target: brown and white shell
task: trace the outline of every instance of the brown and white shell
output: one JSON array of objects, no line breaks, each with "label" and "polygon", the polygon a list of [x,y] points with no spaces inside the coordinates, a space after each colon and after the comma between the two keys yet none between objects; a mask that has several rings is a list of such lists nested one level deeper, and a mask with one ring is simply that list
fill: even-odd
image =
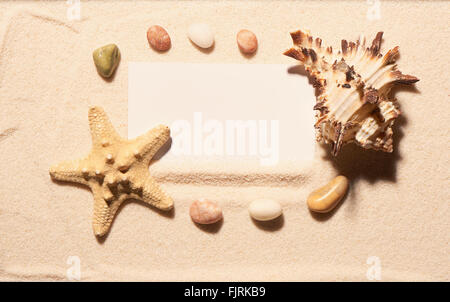
[{"label": "brown and white shell", "polygon": [[396,100],[388,94],[394,84],[411,84],[420,80],[416,77],[402,74],[397,68],[395,61],[399,53],[399,46],[390,50],[383,56],[380,52],[380,48],[383,32],[378,33],[370,46],[366,46],[366,39],[362,36],[355,42],[341,41],[341,51],[333,51],[331,47],[322,47],[320,38],[315,39],[309,34],[301,31],[291,32],[294,47],[288,50],[284,54],[298,60],[313,80],[317,95],[314,110],[316,110],[316,121],[315,125],[317,141],[324,141],[332,145],[332,154],[337,155],[343,145],[347,143],[353,142],[365,148],[393,152],[393,132],[392,128],[395,120],[400,114]]}]

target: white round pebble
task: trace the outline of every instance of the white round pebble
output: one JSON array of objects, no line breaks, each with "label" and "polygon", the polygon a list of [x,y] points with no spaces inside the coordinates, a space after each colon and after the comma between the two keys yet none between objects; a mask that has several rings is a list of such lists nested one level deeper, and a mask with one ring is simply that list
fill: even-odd
[{"label": "white round pebble", "polygon": [[282,209],[279,203],[273,200],[267,199],[260,199],[252,201],[248,209],[251,217],[256,220],[261,221],[267,221],[272,220],[278,217],[282,214]]},{"label": "white round pebble", "polygon": [[214,34],[212,30],[209,25],[201,23],[197,23],[189,26],[188,31],[188,36],[191,41],[198,46],[202,48],[210,48],[214,43]]}]

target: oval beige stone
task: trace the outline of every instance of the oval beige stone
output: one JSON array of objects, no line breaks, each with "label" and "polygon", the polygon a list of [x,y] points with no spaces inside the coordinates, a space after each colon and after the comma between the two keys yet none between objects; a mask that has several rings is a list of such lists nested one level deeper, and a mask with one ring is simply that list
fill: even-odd
[{"label": "oval beige stone", "polygon": [[148,29],[147,34],[147,38],[150,45],[150,46],[156,50],[161,51],[167,51],[171,46],[171,40],[169,35],[166,30],[162,27],[158,25],[153,25]]},{"label": "oval beige stone", "polygon": [[252,201],[249,207],[249,213],[252,218],[259,221],[267,221],[272,220],[278,217],[282,214],[282,210],[281,205],[277,202],[273,200],[267,199],[260,199]]},{"label": "oval beige stone", "polygon": [[196,45],[201,48],[207,49],[208,48],[212,47],[214,44],[214,34],[212,30],[209,25],[202,23],[197,23],[189,26],[188,31],[188,38]]},{"label": "oval beige stone", "polygon": [[307,204],[310,210],[315,212],[324,213],[328,212],[334,209],[336,206],[342,199],[345,195],[348,189],[349,185],[348,179],[344,176],[341,175],[336,177],[327,184],[325,186],[321,187],[310,193],[307,200]]},{"label": "oval beige stone", "polygon": [[237,43],[241,51],[246,54],[250,54],[254,53],[257,49],[258,45],[258,42],[255,34],[248,30],[244,29],[240,31],[239,31],[237,35]]},{"label": "oval beige stone", "polygon": [[190,207],[190,214],[191,218],[195,223],[202,224],[212,224],[220,221],[223,217],[222,211],[218,204],[214,202],[206,200],[199,200],[193,202]]}]

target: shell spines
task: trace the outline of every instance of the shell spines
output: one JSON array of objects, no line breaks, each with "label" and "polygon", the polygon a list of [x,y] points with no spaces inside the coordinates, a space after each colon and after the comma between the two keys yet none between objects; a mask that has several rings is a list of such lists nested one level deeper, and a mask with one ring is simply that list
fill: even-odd
[{"label": "shell spines", "polygon": [[331,46],[326,47],[322,46],[322,39],[313,37],[307,32],[299,30],[291,33],[294,46],[287,50],[284,54],[297,60],[304,66],[306,71],[312,80],[317,93],[316,102],[314,107],[316,120],[315,126],[317,140],[332,144],[332,155],[337,155],[344,144],[354,142],[365,148],[380,150],[391,153],[393,149],[393,132],[392,127],[396,119],[400,114],[396,100],[391,97],[389,92],[395,84],[412,84],[420,80],[414,76],[402,74],[397,68],[395,62],[399,54],[399,47],[397,46],[387,52],[384,56],[380,54],[383,32],[378,32],[370,44],[366,46],[366,38],[362,35],[354,42],[341,39],[341,49],[335,53]]}]

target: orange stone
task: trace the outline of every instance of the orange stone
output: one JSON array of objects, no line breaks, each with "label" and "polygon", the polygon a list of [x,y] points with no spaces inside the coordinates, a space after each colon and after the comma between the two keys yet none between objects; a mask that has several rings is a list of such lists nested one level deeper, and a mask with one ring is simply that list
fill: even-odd
[{"label": "orange stone", "polygon": [[191,218],[195,223],[202,224],[212,224],[219,221],[223,218],[222,211],[218,204],[214,202],[206,200],[199,200],[193,202],[190,207],[190,214]]},{"label": "orange stone", "polygon": [[149,43],[151,47],[159,51],[167,51],[171,46],[171,40],[169,35],[166,30],[162,27],[158,25],[153,25],[148,29],[147,34],[147,38]]},{"label": "orange stone", "polygon": [[237,43],[241,51],[246,54],[250,54],[254,53],[257,49],[258,45],[258,42],[256,37],[254,33],[248,30],[244,29],[240,31],[239,31],[237,35]]}]

